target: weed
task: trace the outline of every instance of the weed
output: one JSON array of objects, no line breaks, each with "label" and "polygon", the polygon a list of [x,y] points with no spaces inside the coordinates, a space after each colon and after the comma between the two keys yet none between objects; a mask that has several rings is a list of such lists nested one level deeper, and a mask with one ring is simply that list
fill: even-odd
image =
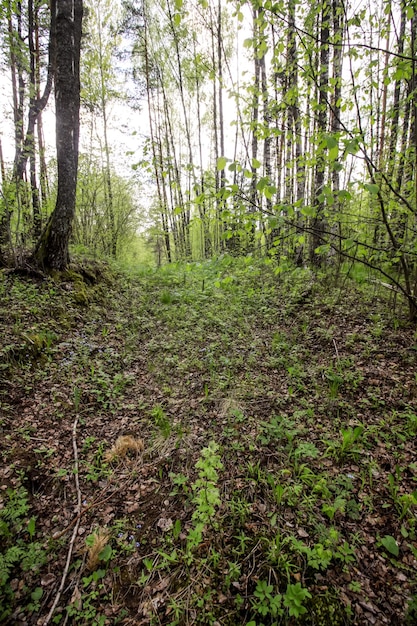
[{"label": "weed", "polygon": [[110,475],[111,471],[104,459],[105,455],[105,442],[100,442],[94,455],[92,460],[89,462],[85,462],[87,471],[86,480],[93,482],[96,482],[102,478]]},{"label": "weed", "polygon": [[157,405],[152,409],[150,414],[155,425],[159,430],[163,438],[166,439],[170,436],[171,432],[171,425],[169,420],[165,412],[161,406]]},{"label": "weed", "polygon": [[72,619],[72,623],[89,624],[96,626],[104,626],[107,619],[105,615],[101,615],[96,605],[106,599],[105,589],[102,580],[107,572],[103,569],[98,569],[88,576],[82,579],[83,586],[82,591],[77,588],[73,594],[72,601],[66,608],[67,616]]},{"label": "weed", "polygon": [[[34,541],[34,537],[36,533],[36,520],[32,517],[28,522],[27,517],[29,508],[27,491],[21,486],[16,489],[7,489],[6,498],[0,511],[0,622],[5,621],[12,611],[14,595],[10,582],[12,575],[20,579],[23,572],[37,572],[46,560],[46,553],[41,543]],[[31,592],[26,588],[29,613],[38,610],[38,604],[41,597],[38,588]]]},{"label": "weed", "polygon": [[305,613],[306,613],[307,609],[303,605],[304,601],[308,598],[312,597],[308,590],[302,587],[300,582],[293,584],[288,584],[285,594],[284,599],[284,606],[289,609],[289,615],[295,617],[296,619]]},{"label": "weed", "polygon": [[238,494],[235,493],[229,503],[229,506],[232,516],[237,519],[238,523],[243,526],[250,512],[250,504],[243,498]]},{"label": "weed", "polygon": [[325,442],[329,445],[326,451],[326,455],[335,456],[340,461],[341,461],[348,457],[356,458],[362,453],[362,447],[358,445],[361,439],[364,429],[363,425],[359,425],[354,428],[343,429],[339,432],[342,436],[342,441],[331,441]]},{"label": "weed", "polygon": [[179,493],[183,492],[184,494],[188,494],[189,490],[187,483],[188,483],[188,477],[183,474],[176,474],[172,472],[169,475],[169,476],[174,486],[174,488],[170,495],[176,495]]},{"label": "weed", "polygon": [[297,435],[301,433],[301,429],[295,425],[295,421],[291,420],[286,417],[279,418],[281,417],[273,416],[269,422],[260,422],[261,430],[259,440],[262,445],[267,445],[273,442],[284,440],[286,440],[291,443]]},{"label": "weed", "polygon": [[273,586],[262,580],[259,580],[254,593],[255,600],[252,601],[252,608],[259,614],[264,617],[270,615],[277,617],[283,615],[284,612],[282,608],[282,597],[280,593],[272,595],[274,590]]},{"label": "weed", "polygon": [[303,458],[310,458],[314,459],[318,457],[320,453],[319,449],[315,445],[314,443],[308,442],[301,442],[294,451],[294,456],[296,459]]},{"label": "weed", "polygon": [[207,524],[214,525],[214,516],[216,507],[221,504],[220,493],[217,485],[218,477],[218,471],[224,468],[220,458],[218,445],[213,440],[208,446],[202,450],[200,458],[196,463],[196,467],[199,471],[197,480],[192,484],[191,489],[193,494],[192,501],[195,507],[192,518],[194,524],[187,537],[187,552],[189,553],[197,546],[201,543],[204,529]]}]

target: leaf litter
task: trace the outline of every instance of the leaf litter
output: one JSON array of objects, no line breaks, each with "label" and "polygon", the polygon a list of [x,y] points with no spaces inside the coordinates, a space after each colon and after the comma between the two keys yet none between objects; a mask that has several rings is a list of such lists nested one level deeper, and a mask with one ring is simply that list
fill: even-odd
[{"label": "leaf litter", "polygon": [[[277,278],[268,265],[237,261],[163,269],[131,277],[105,269],[91,289],[88,306],[80,306],[65,281],[15,278],[4,283],[0,310],[2,367],[0,371],[2,450],[0,512],[8,511],[8,498],[22,487],[28,495],[27,507],[15,523],[4,517],[11,532],[5,542],[9,559],[14,545],[41,546],[44,555],[24,570],[14,560],[1,588],[4,623],[42,624],[56,596],[71,534],[77,522],[78,530],[64,594],[55,612],[56,623],[151,624],[291,624],[414,624],[416,619],[417,547],[416,541],[417,469],[415,443],[417,430],[415,329],[391,313],[380,294],[367,295],[351,282],[333,293],[304,270]],[[71,431],[77,414],[78,475],[83,504],[78,514]],[[210,441],[219,446],[222,470],[210,470]],[[298,605],[291,605],[293,595],[307,591]],[[222,287],[222,277],[233,274],[234,280]]]}]

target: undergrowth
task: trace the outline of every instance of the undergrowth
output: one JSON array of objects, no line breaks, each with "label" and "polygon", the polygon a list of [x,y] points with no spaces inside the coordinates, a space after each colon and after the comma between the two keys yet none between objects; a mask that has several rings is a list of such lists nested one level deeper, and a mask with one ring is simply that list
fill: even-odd
[{"label": "undergrowth", "polygon": [[106,266],[54,276],[41,281],[3,274],[1,287],[1,393],[2,465],[0,587],[3,620],[36,623],[47,615],[59,587],[72,530],[77,519],[74,473],[73,426],[77,418],[78,475],[82,500],[80,531],[76,538],[62,598],[53,616],[54,623],[105,624],[222,624],[226,625],[414,623],[416,600],[416,557],[417,465],[415,460],[416,408],[416,335],[399,310],[394,313],[375,283],[354,282],[346,275],[318,276],[302,268],[277,273],[274,262],[225,257],[217,261],[169,266],[154,270],[120,271]]}]

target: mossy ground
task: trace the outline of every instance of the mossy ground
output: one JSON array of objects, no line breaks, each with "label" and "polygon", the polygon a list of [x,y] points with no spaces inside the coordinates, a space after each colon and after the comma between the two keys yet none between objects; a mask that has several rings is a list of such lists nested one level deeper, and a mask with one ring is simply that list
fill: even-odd
[{"label": "mossy ground", "polygon": [[[76,513],[73,436],[75,417],[83,513],[63,597],[55,613],[56,623],[103,624],[341,624],[402,624],[411,619],[417,584],[416,506],[417,352],[415,329],[407,323],[401,310],[393,313],[375,284],[359,286],[346,277],[316,276],[303,268],[277,276],[274,265],[249,259],[224,260],[126,273],[101,265],[79,265],[45,280],[3,274],[0,289],[1,361],[0,386],[3,511],[7,505],[6,490],[27,489],[30,507],[7,542],[9,549],[16,540],[43,545],[47,562],[24,571],[15,563],[3,589],[4,621],[35,624],[47,614],[58,589]],[[109,546],[95,575],[87,570],[86,538],[100,528],[110,533]],[[144,445],[108,463],[105,456],[120,436],[130,436]],[[222,466],[209,477],[210,442],[217,443]],[[298,608],[291,604],[290,591],[309,590]],[[200,542],[190,542],[200,519],[205,519]],[[25,527],[36,517],[36,530],[29,536]],[[204,518],[206,505],[216,512]]]}]

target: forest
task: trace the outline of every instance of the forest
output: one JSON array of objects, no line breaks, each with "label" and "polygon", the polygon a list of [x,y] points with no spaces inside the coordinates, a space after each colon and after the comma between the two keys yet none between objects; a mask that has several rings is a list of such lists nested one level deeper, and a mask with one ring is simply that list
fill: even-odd
[{"label": "forest", "polygon": [[22,625],[287,626],[412,626],[417,623],[417,12],[414,0],[147,0],[0,0],[0,624]]}]

